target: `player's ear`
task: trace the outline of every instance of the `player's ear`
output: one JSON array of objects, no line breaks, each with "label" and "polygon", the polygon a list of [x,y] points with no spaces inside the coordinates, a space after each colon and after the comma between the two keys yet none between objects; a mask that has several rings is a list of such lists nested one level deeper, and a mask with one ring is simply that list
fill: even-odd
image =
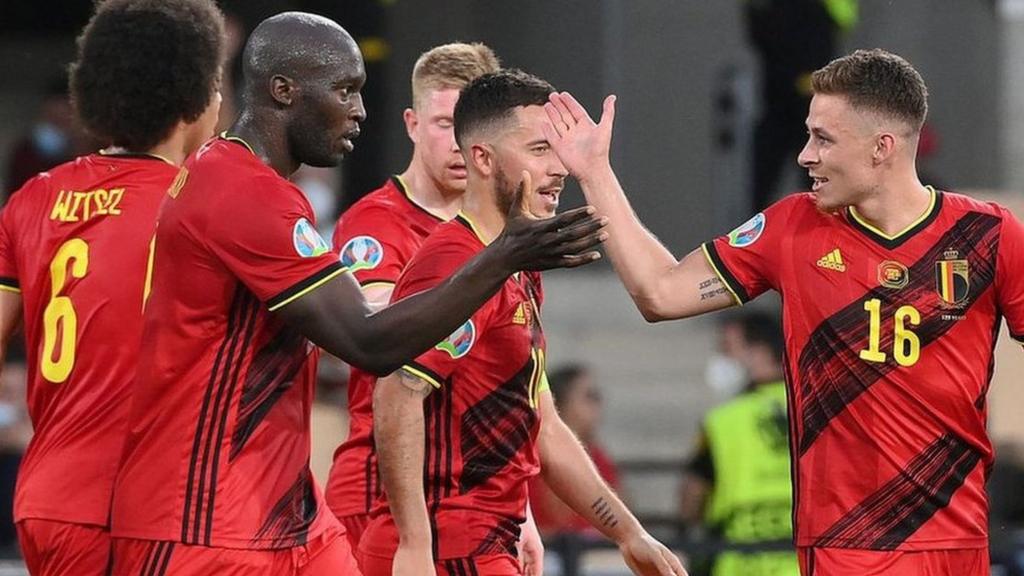
[{"label": "player's ear", "polygon": [[469,149],[468,159],[476,170],[485,176],[490,176],[494,171],[494,150],[487,144],[478,142],[471,145]]},{"label": "player's ear", "polygon": [[873,155],[873,160],[876,165],[885,162],[891,157],[895,150],[896,146],[896,138],[892,133],[884,132],[875,137],[875,145]]},{"label": "player's ear", "polygon": [[418,136],[416,132],[419,122],[418,116],[416,112],[413,108],[406,108],[403,113],[403,119],[407,135],[414,144],[418,144]]},{"label": "player's ear", "polygon": [[282,75],[273,75],[269,81],[269,88],[271,96],[276,102],[285,106],[290,106],[295,98],[298,89],[296,83],[289,77]]}]

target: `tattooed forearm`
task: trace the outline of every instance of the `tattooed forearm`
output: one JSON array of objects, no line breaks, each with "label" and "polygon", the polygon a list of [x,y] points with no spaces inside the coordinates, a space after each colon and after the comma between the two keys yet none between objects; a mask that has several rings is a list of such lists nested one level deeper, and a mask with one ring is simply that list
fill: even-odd
[{"label": "tattooed forearm", "polygon": [[727,290],[722,284],[718,277],[711,277],[699,283],[698,289],[700,290],[700,300],[706,300],[728,292]]},{"label": "tattooed forearm", "polygon": [[615,527],[618,523],[610,506],[604,497],[600,497],[593,503],[591,507],[603,525],[609,528]]}]

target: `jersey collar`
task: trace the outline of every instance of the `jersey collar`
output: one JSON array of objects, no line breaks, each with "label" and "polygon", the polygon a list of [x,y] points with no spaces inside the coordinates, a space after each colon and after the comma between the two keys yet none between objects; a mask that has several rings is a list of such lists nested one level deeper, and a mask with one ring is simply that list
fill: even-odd
[{"label": "jersey collar", "polygon": [[871,224],[857,213],[855,208],[851,206],[846,209],[847,219],[853,227],[878,244],[889,250],[899,247],[933,222],[941,211],[943,196],[941,192],[936,190],[931,186],[926,186],[931,194],[931,202],[925,212],[905,229],[892,236],[886,234]]},{"label": "jersey collar", "polygon": [[455,218],[456,221],[471,231],[481,244],[487,247],[488,243],[480,233],[475,223],[464,213],[460,211]]},{"label": "jersey collar", "polygon": [[241,145],[254,155],[256,154],[252,146],[248,144],[245,140],[239,137],[235,136],[227,135],[229,134],[225,131],[218,136],[223,139],[227,141],[236,143]]},{"label": "jersey collar", "polygon": [[107,148],[99,150],[97,154],[104,157],[121,158],[131,158],[155,160],[161,161],[172,165],[176,165],[168,159],[159,155],[143,152],[138,152],[130,151],[124,148],[115,146],[112,146]]},{"label": "jersey collar", "polygon": [[409,203],[417,209],[424,212],[441,223],[448,221],[447,220],[425,208],[416,202],[408,191],[408,188],[400,175],[393,175],[391,179],[393,183],[398,189]]}]

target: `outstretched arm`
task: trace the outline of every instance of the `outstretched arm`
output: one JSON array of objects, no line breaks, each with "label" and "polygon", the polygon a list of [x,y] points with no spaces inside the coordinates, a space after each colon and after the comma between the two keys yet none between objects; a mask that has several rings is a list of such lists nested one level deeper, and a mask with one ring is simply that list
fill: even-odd
[{"label": "outstretched arm", "polygon": [[737,302],[721,281],[701,250],[693,250],[679,262],[640,221],[633,210],[610,164],[609,154],[615,111],[615,96],[606,98],[600,123],[594,123],[583,107],[569,93],[552,93],[545,107],[554,129],[545,125],[547,137],[554,150],[571,174],[579,181],[588,202],[609,220],[606,249],[617,272],[642,315],[650,322],[688,317],[731,306]]},{"label": "outstretched arm", "polygon": [[594,261],[599,255],[592,249],[607,237],[602,230],[605,222],[592,217],[593,208],[580,208],[541,222],[522,215],[510,220],[502,235],[439,286],[407,298],[374,313],[355,282],[349,274],[339,275],[310,293],[283,306],[279,312],[287,322],[330,353],[377,375],[385,375],[394,371],[404,362],[423,352],[452,333],[496,292],[508,277],[517,271],[579,266]]},{"label": "outstretched arm", "polygon": [[539,444],[542,476],[547,484],[557,496],[618,545],[623,557],[633,573],[643,576],[685,576],[686,574],[678,558],[646,532],[635,517],[602,479],[580,442],[559,416],[550,393],[544,392],[540,397],[541,425]]}]

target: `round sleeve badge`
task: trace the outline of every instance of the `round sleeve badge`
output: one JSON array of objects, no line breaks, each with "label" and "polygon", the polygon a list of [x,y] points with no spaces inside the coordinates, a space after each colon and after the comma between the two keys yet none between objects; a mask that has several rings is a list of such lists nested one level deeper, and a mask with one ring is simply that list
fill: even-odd
[{"label": "round sleeve badge", "polygon": [[296,251],[301,257],[315,257],[327,253],[330,249],[326,242],[306,218],[300,218],[296,223],[293,230],[293,244]]},{"label": "round sleeve badge", "polygon": [[340,259],[343,266],[353,273],[360,270],[368,270],[376,268],[382,261],[384,254],[384,250],[380,242],[373,237],[364,235],[355,237],[349,240],[341,250]]},{"label": "round sleeve badge", "polygon": [[441,350],[447,352],[453,359],[457,359],[466,355],[471,349],[475,341],[475,326],[471,320],[467,320],[464,324],[443,341],[436,345],[435,349]]},{"label": "round sleeve badge", "polygon": [[749,220],[728,234],[728,241],[731,246],[738,247],[744,247],[749,246],[758,240],[765,228],[766,219],[763,213],[758,213]]}]

